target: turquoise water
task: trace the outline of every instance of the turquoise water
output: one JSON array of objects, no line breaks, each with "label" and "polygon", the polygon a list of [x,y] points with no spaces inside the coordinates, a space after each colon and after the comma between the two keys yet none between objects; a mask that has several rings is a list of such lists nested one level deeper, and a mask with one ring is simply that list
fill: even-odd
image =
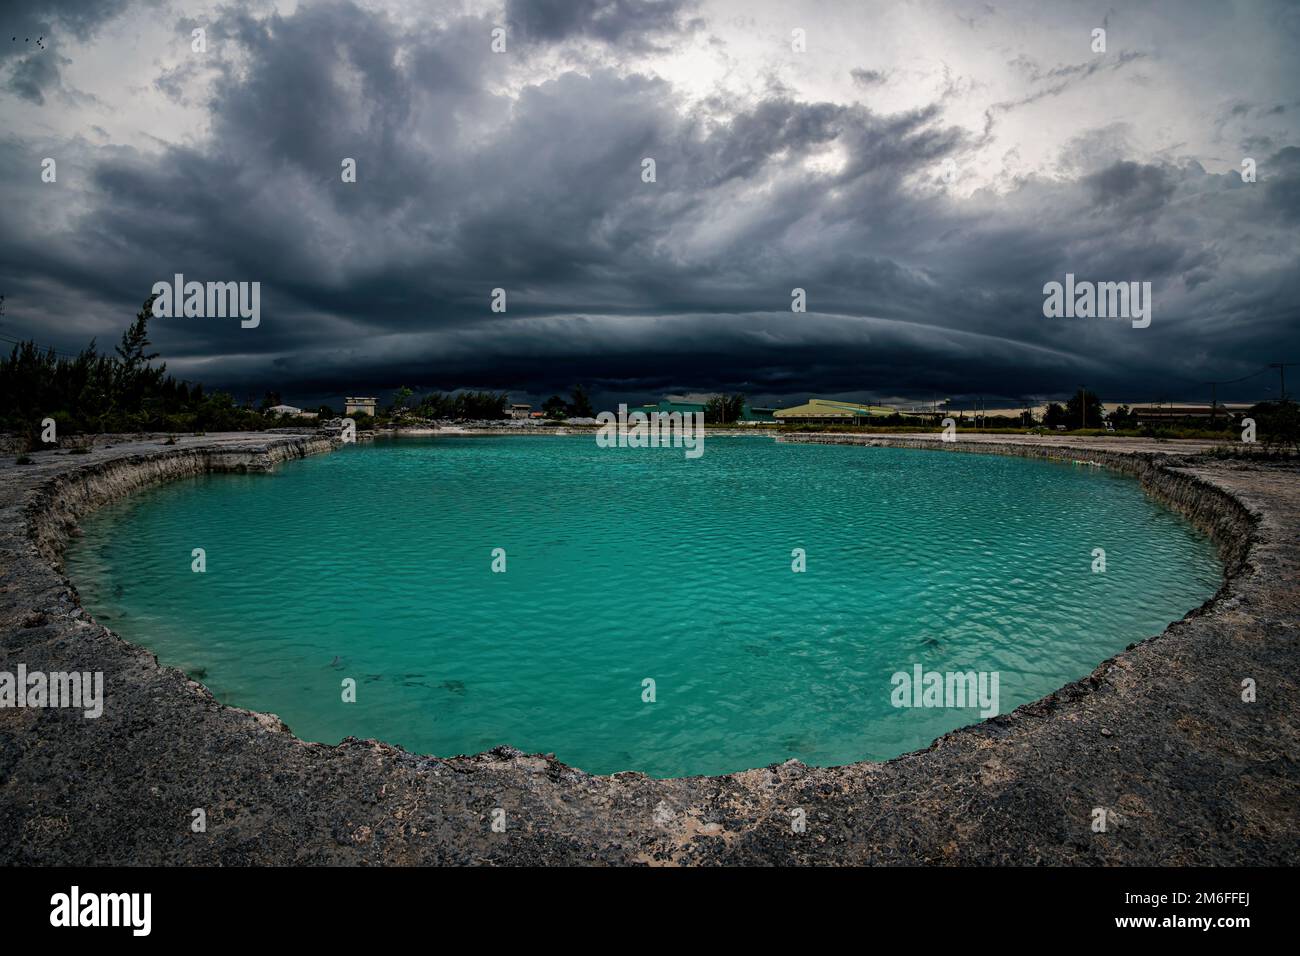
[{"label": "turquoise water", "polygon": [[[980,718],[977,710],[896,708],[890,704],[895,671],[997,671],[1003,713],[1081,677],[1128,644],[1159,632],[1215,592],[1222,572],[1209,541],[1143,495],[1135,481],[1098,469],[1004,457],[879,448],[778,444],[763,438],[709,438],[702,458],[687,461],[679,449],[602,449],[589,437],[398,439],[284,464],[272,475],[201,477],[161,486],[94,513],[68,561],[70,574],[93,616],[204,682],[226,704],[279,714],[301,738],[322,741],[369,736],[435,755],[474,753],[501,744],[547,753],[594,773],[634,769],[658,776],[734,771],[795,758],[816,766],[893,757]],[[191,572],[191,550],[206,550],[206,573]],[[506,573],[491,572],[493,548],[506,549]],[[794,548],[806,549],[807,572],[791,572]],[[357,702],[342,702],[342,679],[356,680]],[[1090,570],[1097,547],[1106,550],[1106,573]],[[643,701],[644,679],[655,680],[655,701]]]}]

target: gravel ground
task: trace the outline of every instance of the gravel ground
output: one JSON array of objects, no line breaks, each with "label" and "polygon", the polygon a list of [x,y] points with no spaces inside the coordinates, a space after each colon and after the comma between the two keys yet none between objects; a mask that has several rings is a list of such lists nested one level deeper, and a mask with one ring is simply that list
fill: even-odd
[{"label": "gravel ground", "polygon": [[[1159,635],[1133,634],[1134,645],[1084,679],[1030,705],[945,736],[927,749],[889,761],[820,769],[793,762],[724,776],[653,780],[633,772],[595,777],[546,757],[503,748],[475,756],[445,759],[416,755],[380,742],[349,739],[335,746],[301,742],[277,718],[222,706],[204,688],[87,617],[61,567],[60,551],[86,511],[146,485],[208,470],[264,471],[287,458],[328,451],[330,443],[301,435],[189,436],[167,446],[159,436],[116,440],[85,453],[38,452],[33,465],[0,464],[0,671],[103,671],[107,701],[99,720],[65,709],[0,709],[0,862],[7,864],[445,864],[634,863],[661,864],[1294,864],[1300,856],[1300,736],[1297,718],[1297,641],[1300,604],[1300,472],[1295,463],[1203,457],[1211,443],[1020,436],[964,436],[953,446],[929,436],[793,435],[786,440],[878,444],[1095,461],[1133,474],[1146,490],[1215,536],[1228,572],[1218,596]],[[1097,807],[1108,812],[1107,832],[1092,831]],[[191,830],[194,809],[206,811],[206,833]],[[1242,702],[1245,678],[1256,681],[1257,701]],[[504,833],[491,828],[496,808],[506,811]]]}]

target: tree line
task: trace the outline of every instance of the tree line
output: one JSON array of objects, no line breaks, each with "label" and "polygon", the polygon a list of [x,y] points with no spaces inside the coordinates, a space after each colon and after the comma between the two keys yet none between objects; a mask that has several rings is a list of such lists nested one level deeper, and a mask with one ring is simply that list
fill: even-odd
[{"label": "tree line", "polygon": [[166,373],[166,364],[153,365],[159,354],[150,351],[148,328],[154,298],[150,296],[111,354],[100,354],[94,340],[74,357],[61,356],[52,349],[41,349],[31,340],[14,346],[7,357],[0,357],[0,430],[11,432],[30,447],[37,444],[43,419],[53,418],[58,434],[152,431],[174,432],[248,430],[266,427],[265,419],[255,411],[239,407],[232,395],[221,391],[205,392],[202,385],[190,385]]}]

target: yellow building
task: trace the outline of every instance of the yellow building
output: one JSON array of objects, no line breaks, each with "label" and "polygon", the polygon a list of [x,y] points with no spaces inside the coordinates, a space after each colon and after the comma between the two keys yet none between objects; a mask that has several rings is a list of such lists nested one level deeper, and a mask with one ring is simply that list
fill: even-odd
[{"label": "yellow building", "polygon": [[796,424],[866,424],[873,418],[888,417],[897,411],[892,407],[814,398],[802,405],[776,410],[773,414],[777,421]]}]

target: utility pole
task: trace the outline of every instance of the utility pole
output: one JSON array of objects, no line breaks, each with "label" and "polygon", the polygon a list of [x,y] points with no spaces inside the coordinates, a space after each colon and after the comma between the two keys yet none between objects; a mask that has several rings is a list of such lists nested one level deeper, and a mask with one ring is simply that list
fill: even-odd
[{"label": "utility pole", "polygon": [[1212,389],[1211,418],[1211,427],[1213,427],[1217,419],[1217,384],[1230,384],[1230,380],[1222,383],[1215,381],[1208,381],[1201,384],[1209,384]]},{"label": "utility pole", "polygon": [[1294,367],[1296,363],[1269,363],[1268,367],[1278,369],[1280,376],[1280,386],[1279,401],[1286,401],[1285,378],[1285,367]]},{"label": "utility pole", "polygon": [[1081,429],[1086,428],[1086,413],[1085,386],[1081,384],[1080,387],[1081,423]]}]

